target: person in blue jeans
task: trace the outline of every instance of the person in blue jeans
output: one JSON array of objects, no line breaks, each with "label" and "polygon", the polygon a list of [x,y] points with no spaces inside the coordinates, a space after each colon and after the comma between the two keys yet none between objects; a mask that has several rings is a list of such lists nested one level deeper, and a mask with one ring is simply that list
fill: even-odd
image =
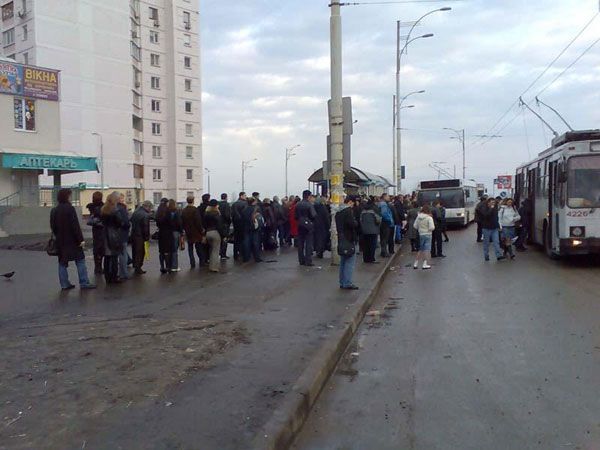
[{"label": "person in blue jeans", "polygon": [[95,289],[96,285],[91,283],[89,279],[83,250],[84,244],[84,240],[75,208],[70,204],[72,191],[66,188],[59,191],[57,197],[58,205],[52,209],[50,216],[50,226],[55,240],[58,259],[58,272],[60,285],[63,291],[71,290],[75,287],[69,280],[67,267],[70,261],[74,261],[76,265],[81,289]]},{"label": "person in blue jeans", "polygon": [[341,208],[336,215],[335,219],[338,236],[338,253],[340,257],[339,280],[340,288],[347,290],[355,290],[359,289],[353,282],[353,275],[356,259],[355,245],[358,240],[358,223],[355,218],[353,209],[356,203],[356,197],[352,196],[347,196]]},{"label": "person in blue jeans", "polygon": [[506,259],[502,254],[500,247],[500,240],[499,233],[501,228],[499,223],[498,208],[497,201],[493,198],[489,198],[484,206],[480,211],[480,222],[482,227],[483,239],[483,249],[485,261],[490,261],[489,250],[490,240],[493,244],[495,253],[498,261]]}]

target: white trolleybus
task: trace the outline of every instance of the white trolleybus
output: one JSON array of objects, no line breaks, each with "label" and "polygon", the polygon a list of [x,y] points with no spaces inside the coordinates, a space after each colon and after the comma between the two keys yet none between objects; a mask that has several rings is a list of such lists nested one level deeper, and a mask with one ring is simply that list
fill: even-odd
[{"label": "white trolleybus", "polygon": [[465,227],[475,219],[475,208],[478,201],[478,191],[475,184],[469,185],[458,179],[444,179],[446,180],[423,181],[419,183],[417,194],[417,201],[420,207],[427,203],[432,204],[439,199],[446,210],[446,222],[449,224],[457,224]]},{"label": "white trolleybus", "polygon": [[600,130],[568,132],[554,139],[550,148],[539,154],[538,158],[518,168],[515,183],[515,197],[518,202],[528,198],[532,206],[531,227],[529,231],[530,240],[544,247],[549,257],[568,255],[600,254]]}]

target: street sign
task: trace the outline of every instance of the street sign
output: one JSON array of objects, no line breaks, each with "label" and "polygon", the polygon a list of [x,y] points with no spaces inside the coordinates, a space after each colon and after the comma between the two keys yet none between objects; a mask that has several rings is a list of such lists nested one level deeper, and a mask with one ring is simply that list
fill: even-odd
[{"label": "street sign", "polygon": [[497,177],[496,184],[498,189],[504,189],[508,190],[512,189],[512,176],[510,175],[500,175]]},{"label": "street sign", "polygon": [[508,192],[504,191],[500,193],[500,197],[505,198],[506,198],[508,194],[506,193]]}]

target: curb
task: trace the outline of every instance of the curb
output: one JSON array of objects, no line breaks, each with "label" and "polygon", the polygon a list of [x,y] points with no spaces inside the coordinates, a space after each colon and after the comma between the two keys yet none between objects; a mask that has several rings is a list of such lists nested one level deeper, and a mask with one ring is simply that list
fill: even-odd
[{"label": "curb", "polygon": [[353,309],[348,311],[343,318],[343,327],[332,334],[311,360],[281,404],[274,412],[271,418],[261,430],[253,442],[252,448],[259,450],[286,450],[291,446],[296,435],[300,431],[312,408],[336,367],[369,309],[372,305],[390,268],[395,265],[400,257],[400,248],[398,248],[394,256],[388,260],[383,269],[376,279],[374,284],[363,297],[359,298]]}]

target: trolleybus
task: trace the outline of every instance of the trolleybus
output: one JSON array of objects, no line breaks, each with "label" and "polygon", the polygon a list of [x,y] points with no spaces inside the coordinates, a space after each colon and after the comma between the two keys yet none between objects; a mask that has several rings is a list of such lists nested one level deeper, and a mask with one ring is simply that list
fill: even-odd
[{"label": "trolleybus", "polygon": [[475,208],[478,200],[477,186],[467,184],[459,179],[447,179],[445,180],[423,181],[419,183],[417,194],[417,201],[420,207],[426,203],[432,204],[436,200],[440,200],[446,211],[446,222],[449,224],[457,224],[466,226],[475,219]]},{"label": "trolleybus", "polygon": [[550,257],[600,253],[600,130],[589,130],[568,132],[553,139],[552,146],[543,152],[535,159],[517,169],[515,184],[515,197],[518,202],[528,198],[532,207],[531,224],[529,231],[530,241],[543,246]]}]

